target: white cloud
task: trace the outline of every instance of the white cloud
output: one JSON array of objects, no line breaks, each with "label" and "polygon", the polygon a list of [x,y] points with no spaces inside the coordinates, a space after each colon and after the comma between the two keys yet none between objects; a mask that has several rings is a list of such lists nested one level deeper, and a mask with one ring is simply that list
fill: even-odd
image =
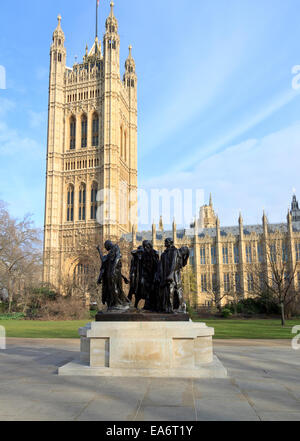
[{"label": "white cloud", "polygon": [[232,146],[221,152],[216,153],[205,159],[198,161],[191,172],[170,173],[141,183],[141,187],[150,188],[162,187],[173,188],[205,188],[207,198],[211,191],[215,202],[215,207],[220,216],[221,222],[225,225],[236,224],[239,211],[243,210],[245,223],[260,223],[263,208],[265,209],[271,222],[285,221],[285,219],[293,188],[299,188],[300,140],[300,122],[280,131],[268,135],[260,139],[249,139],[237,145]]},{"label": "white cloud", "polygon": [[15,103],[11,100],[4,98],[0,98],[0,117],[2,118],[7,115],[7,113],[15,108]]},{"label": "white cloud", "polygon": [[[164,70],[160,72],[156,85],[152,85],[155,89],[159,86],[159,108],[153,106],[152,114],[147,117],[142,136],[143,148],[141,152],[141,157],[160,146],[169,137],[184,127],[195,116],[201,117],[207,109],[211,107],[233,75],[245,60],[246,56],[245,46],[249,36],[239,28],[232,30],[222,41],[213,39],[208,47],[207,45],[200,46],[198,50],[202,50],[201,54],[195,53],[195,45],[186,46],[186,40],[183,46],[179,48],[175,58],[169,57]],[[198,38],[191,31],[188,38],[192,41]],[[170,76],[170,66],[174,67]],[[155,137],[153,137],[153,127],[155,127]],[[150,82],[154,83],[152,76]]]},{"label": "white cloud", "polygon": [[49,69],[47,67],[41,66],[36,69],[36,76],[37,80],[42,81],[48,78],[49,74]]},{"label": "white cloud", "polygon": [[14,129],[6,121],[10,111],[16,108],[14,101],[0,99],[0,161],[1,165],[0,182],[0,198],[9,203],[10,210],[13,215],[22,218],[26,212],[34,212],[39,225],[42,225],[42,218],[44,194],[44,176],[45,146],[40,143],[36,140],[24,135],[21,129]]},{"label": "white cloud", "polygon": [[0,156],[8,156],[10,157],[15,156],[16,159],[20,159],[20,156],[16,156],[25,154],[27,159],[33,156],[42,160],[44,152],[39,143],[33,139],[27,137],[23,137],[17,130],[10,129],[6,123],[0,120]]},{"label": "white cloud", "polygon": [[30,110],[29,111],[29,123],[31,128],[35,129],[41,127],[42,125],[46,125],[47,119],[47,112],[37,112]]},{"label": "white cloud", "polygon": [[211,145],[201,147],[196,150],[194,148],[192,156],[186,156],[184,160],[181,160],[173,170],[174,173],[185,169],[195,164],[195,161],[199,161],[207,156],[212,154],[217,151],[236,138],[242,135],[249,130],[265,120],[273,114],[282,108],[296,97],[298,96],[298,93],[291,89],[290,91],[277,97],[266,106],[251,117],[241,122],[239,126],[226,134],[222,134],[219,140]]}]

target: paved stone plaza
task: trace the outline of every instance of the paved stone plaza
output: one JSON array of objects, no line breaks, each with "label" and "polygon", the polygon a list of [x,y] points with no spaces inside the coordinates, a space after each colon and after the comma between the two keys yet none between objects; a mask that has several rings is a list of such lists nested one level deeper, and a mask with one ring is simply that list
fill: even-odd
[{"label": "paved stone plaza", "polygon": [[6,351],[0,351],[0,421],[23,420],[69,420],[84,421],[88,420],[117,421],[212,421],[219,420],[232,421],[241,420],[248,421],[291,420],[300,421],[300,351],[292,350],[290,341],[237,341],[226,341],[216,340],[214,344],[216,354],[228,369],[230,378],[214,380],[202,379],[197,380],[85,377],[58,377],[57,368],[79,356],[79,340],[8,339]]}]

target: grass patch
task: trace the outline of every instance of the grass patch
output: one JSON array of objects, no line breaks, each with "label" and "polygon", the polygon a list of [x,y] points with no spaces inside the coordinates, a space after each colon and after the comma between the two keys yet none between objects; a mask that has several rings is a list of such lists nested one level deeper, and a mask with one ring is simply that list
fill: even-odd
[{"label": "grass patch", "polygon": [[29,338],[43,338],[47,339],[54,338],[79,338],[78,332],[78,328],[86,325],[91,319],[85,319],[87,320],[73,321],[31,321],[27,320],[19,321],[0,321],[0,326],[4,326],[6,330],[6,337]]},{"label": "grass patch", "polygon": [[220,339],[292,339],[295,335],[291,332],[293,327],[300,324],[300,319],[286,321],[286,326],[282,328],[280,319],[246,319],[242,320],[230,319],[197,319],[193,321],[205,322],[210,327],[215,327],[215,338]]},{"label": "grass patch", "polygon": [[[215,327],[215,338],[220,339],[290,339],[294,336],[291,332],[293,326],[300,325],[300,319],[287,321],[286,328],[281,328],[280,319],[247,319],[243,320],[227,319],[204,319],[196,319],[195,321],[205,322],[210,327]],[[78,321],[24,321],[15,321],[0,320],[0,325],[5,327],[7,337],[28,338],[79,338],[78,333],[78,328],[84,326],[91,320],[87,319]]]}]

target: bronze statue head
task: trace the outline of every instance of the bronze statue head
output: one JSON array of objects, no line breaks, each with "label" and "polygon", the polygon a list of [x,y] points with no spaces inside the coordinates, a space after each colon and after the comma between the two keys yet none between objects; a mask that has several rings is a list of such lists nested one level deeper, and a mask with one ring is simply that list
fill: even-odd
[{"label": "bronze statue head", "polygon": [[106,250],[109,251],[112,249],[113,245],[113,243],[109,240],[107,240],[104,245]]},{"label": "bronze statue head", "polygon": [[146,252],[150,252],[153,248],[153,246],[151,242],[147,240],[146,240],[144,241],[143,242],[143,247]]},{"label": "bronze statue head", "polygon": [[174,243],[172,239],[171,238],[167,238],[165,241],[165,247],[168,248],[169,248],[174,245]]}]

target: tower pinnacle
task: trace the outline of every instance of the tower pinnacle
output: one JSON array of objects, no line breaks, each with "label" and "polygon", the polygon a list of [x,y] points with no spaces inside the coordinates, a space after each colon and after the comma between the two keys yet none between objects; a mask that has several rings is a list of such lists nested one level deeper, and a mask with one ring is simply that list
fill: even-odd
[{"label": "tower pinnacle", "polygon": [[57,40],[60,39],[64,40],[64,34],[61,26],[61,22],[62,18],[60,14],[57,17],[58,23],[56,29],[54,31],[53,36],[54,40],[56,38]]},{"label": "tower pinnacle", "polygon": [[291,207],[291,214],[293,222],[299,222],[300,220],[300,213],[299,204],[297,200],[296,194],[294,194],[293,197]]},{"label": "tower pinnacle", "polygon": [[106,29],[107,33],[113,34],[118,32],[118,22],[114,14],[114,2],[111,2],[110,5],[111,8],[110,13],[106,21]]}]

